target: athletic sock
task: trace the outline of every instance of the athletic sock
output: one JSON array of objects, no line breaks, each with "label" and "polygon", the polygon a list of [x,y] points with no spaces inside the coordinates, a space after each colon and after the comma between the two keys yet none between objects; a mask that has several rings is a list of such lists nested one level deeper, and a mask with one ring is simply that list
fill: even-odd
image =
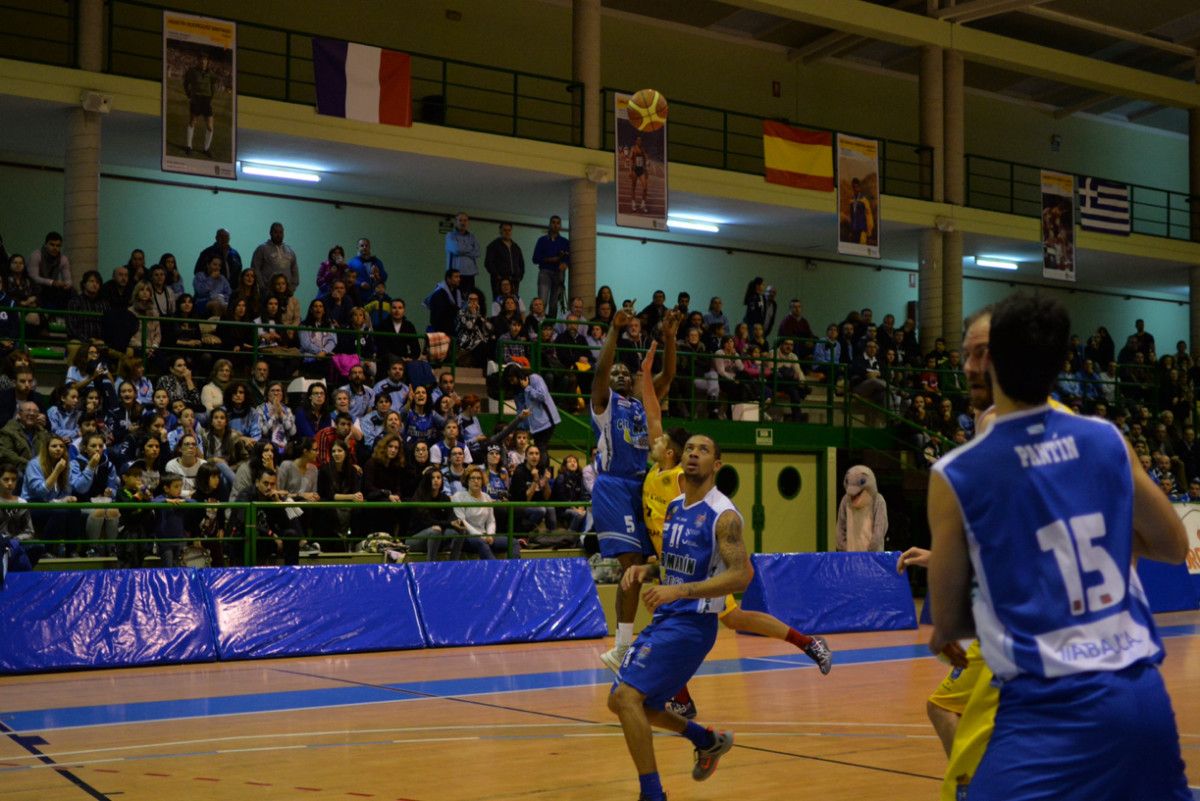
[{"label": "athletic sock", "polygon": [[682,735],[694,744],[697,749],[704,750],[710,748],[715,744],[715,736],[713,732],[693,721],[688,721],[687,725]]},{"label": "athletic sock", "polygon": [[213,130],[206,130],[205,134],[204,149],[208,151],[211,147],[213,136]]},{"label": "athletic sock", "polygon": [[639,775],[640,789],[640,798],[646,801],[664,801],[665,797],[658,772],[652,773]]},{"label": "athletic sock", "polygon": [[193,144],[194,134],[194,127],[189,125],[186,129],[186,143],[188,148],[191,148]]},{"label": "athletic sock", "polygon": [[785,640],[802,650],[811,645],[813,641],[812,637],[801,633],[794,628],[790,628]]},{"label": "athletic sock", "polygon": [[617,626],[616,645],[619,648],[627,648],[633,642],[633,623],[621,623],[619,622]]}]

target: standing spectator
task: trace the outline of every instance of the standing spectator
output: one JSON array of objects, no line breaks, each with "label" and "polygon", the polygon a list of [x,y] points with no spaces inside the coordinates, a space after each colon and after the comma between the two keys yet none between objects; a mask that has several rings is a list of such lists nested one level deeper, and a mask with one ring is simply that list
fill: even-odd
[{"label": "standing spectator", "polygon": [[[465,294],[475,287],[475,279],[478,273],[479,246],[474,234],[469,231],[469,218],[466,213],[460,212],[456,215],[454,228],[446,234],[445,241],[447,276],[451,270],[457,270],[461,277],[461,289]],[[453,331],[452,325],[447,333],[452,335]],[[456,307],[462,306],[461,299]]]},{"label": "standing spectator", "polygon": [[177,297],[172,289],[168,285],[166,268],[162,265],[156,264],[149,270],[150,280],[150,285],[152,289],[152,301],[158,316],[163,317],[173,316],[176,310]]},{"label": "standing spectator", "polygon": [[563,292],[565,275],[570,265],[570,244],[568,239],[560,235],[562,224],[559,215],[550,216],[548,232],[537,240],[533,255],[533,262],[538,265],[538,296],[542,299],[547,313],[552,317],[557,316]]},{"label": "standing spectator", "polygon": [[730,319],[723,313],[723,299],[717,296],[713,296],[710,300],[709,308],[708,312],[704,314],[703,320],[706,327],[711,330],[714,326],[721,325],[727,333],[731,328]]},{"label": "standing spectator", "polygon": [[1135,333],[1133,337],[1136,341],[1136,349],[1144,355],[1149,361],[1155,352],[1155,340],[1154,336],[1145,330],[1144,320],[1138,318],[1135,322]]},{"label": "standing spectator", "polygon": [[848,470],[844,479],[845,493],[838,510],[836,551],[882,551],[888,527],[886,500],[879,494],[874,474],[867,466],[855,465]]},{"label": "standing spectator", "polygon": [[400,298],[393,298],[390,303],[390,318],[378,332],[384,335],[377,338],[377,348],[380,361],[386,366],[395,361],[409,361],[420,357],[421,344],[415,326],[406,317],[406,302]]},{"label": "standing spectator", "polygon": [[[153,535],[156,513],[150,506],[133,509],[124,509],[120,511],[118,526],[118,543],[116,550],[119,568],[140,568],[145,555],[149,549],[149,543],[127,541],[148,539]],[[126,468],[121,477],[121,486],[115,500],[120,503],[146,503],[152,500],[153,494],[143,486],[144,463],[140,460],[136,460]]]},{"label": "standing spectator", "polygon": [[66,320],[68,335],[72,343],[68,345],[68,360],[72,356],[79,343],[88,343],[104,346],[103,316],[109,307],[100,294],[101,284],[101,276],[96,270],[87,270],[81,279],[79,292],[72,295],[67,305],[68,313]]},{"label": "standing spectator", "polygon": [[764,279],[756,277],[749,282],[744,298],[746,309],[744,321],[748,326],[753,326],[756,322],[762,324],[765,333],[769,334],[774,324],[776,309],[775,291],[773,287],[766,286]]},{"label": "standing spectator", "polygon": [[328,526],[342,541],[338,550],[349,550],[344,541],[351,536],[358,540],[363,536],[358,514],[351,508],[353,504],[364,502],[361,472],[350,459],[347,444],[335,440],[330,447],[328,463],[321,467],[318,476],[318,491],[322,501],[330,502],[337,501],[347,505],[333,510]]},{"label": "standing spectator", "polygon": [[545,468],[549,463],[549,455],[548,446],[555,429],[561,420],[556,404],[544,379],[540,376],[517,364],[510,364],[505,367],[505,380],[515,400],[517,412],[528,409],[530,413],[526,427],[541,452],[541,465]]},{"label": "standing spectator", "polygon": [[232,295],[232,285],[222,272],[223,265],[219,255],[213,255],[204,271],[195,276],[193,282],[196,306],[202,316],[221,316],[224,312]]},{"label": "standing spectator", "polygon": [[[451,267],[446,271],[443,282],[439,282],[427,300],[427,306],[430,312],[430,320],[429,331],[442,333],[451,338],[454,334],[459,311],[464,305],[463,285],[464,278],[457,268]],[[452,237],[454,231],[446,235]]]},{"label": "standing spectator", "polygon": [[271,285],[271,279],[277,274],[282,274],[287,277],[290,289],[294,292],[299,286],[299,274],[297,258],[294,250],[284,242],[284,225],[275,221],[270,227],[268,240],[257,247],[253,253],[251,268],[255,273],[259,287],[267,287]]},{"label": "standing spectator", "polygon": [[[510,487],[510,500],[521,502],[549,501],[551,497],[550,471],[548,467],[538,467],[543,454],[536,444],[531,444],[525,449],[524,460],[512,472]],[[556,509],[552,507],[526,507],[517,510],[515,518],[516,530],[522,532],[531,532],[541,523],[548,531],[556,528]]]},{"label": "standing spectator", "polygon": [[481,293],[476,289],[468,294],[466,307],[459,311],[456,322],[455,331],[458,347],[459,365],[482,368],[486,365],[489,355],[492,331],[491,322],[481,314]]},{"label": "standing spectator", "polygon": [[[525,270],[525,263],[521,248],[512,238],[513,225],[509,222],[502,222],[499,226],[499,236],[487,245],[485,257],[485,268],[489,274],[492,298],[495,299],[504,294],[511,294],[520,297],[520,286]],[[501,282],[505,278],[511,283],[507,293],[502,292]]]},{"label": "standing spectator", "polygon": [[[551,498],[556,502],[585,502],[590,500],[590,493],[584,486],[583,474],[576,455],[568,454],[563,460],[559,474],[554,480]],[[565,528],[573,532],[581,533],[585,531],[588,520],[588,511],[586,507],[582,506],[558,508],[557,511]]]},{"label": "standing spectator", "polygon": [[386,283],[388,277],[382,260],[372,253],[370,238],[363,237],[357,241],[357,254],[349,260],[347,266],[353,274],[353,282],[355,294],[360,304],[365,304],[375,295],[376,287]]},{"label": "standing spectator", "polygon": [[[373,447],[372,454],[363,468],[363,493],[367,501],[399,503],[402,499],[404,479],[407,464],[402,440],[399,436],[388,434],[380,437]],[[394,535],[399,516],[391,509],[372,509],[364,512],[367,523],[365,528],[371,532],[383,531]]]},{"label": "standing spectator", "polygon": [[652,301],[637,314],[645,319],[645,326],[648,331],[653,332],[665,315],[667,309],[665,305],[666,293],[662,290],[655,290],[652,296]]},{"label": "standing spectator", "polygon": [[236,285],[243,269],[241,257],[237,250],[230,246],[230,234],[226,229],[222,228],[217,230],[213,244],[201,251],[196,261],[194,274],[199,275],[205,272],[213,256],[221,259],[221,273],[231,286]]},{"label": "standing spectator", "polygon": [[328,250],[327,260],[319,265],[316,283],[319,298],[326,296],[331,292],[334,281],[344,281],[347,287],[352,287],[354,283],[354,273],[347,263],[344,248],[340,245],[335,245]]},{"label": "standing spectator", "polygon": [[780,337],[789,337],[799,340],[797,352],[805,354],[811,353],[812,341],[815,335],[808,320],[803,316],[803,305],[799,299],[794,298],[789,303],[789,312],[780,323],[780,327],[778,333]]},{"label": "standing spectator", "polygon": [[45,237],[42,247],[30,255],[26,267],[30,280],[38,287],[39,303],[42,307],[56,310],[65,308],[73,285],[70,262],[66,254],[62,252],[63,239],[61,234],[52,230]]}]

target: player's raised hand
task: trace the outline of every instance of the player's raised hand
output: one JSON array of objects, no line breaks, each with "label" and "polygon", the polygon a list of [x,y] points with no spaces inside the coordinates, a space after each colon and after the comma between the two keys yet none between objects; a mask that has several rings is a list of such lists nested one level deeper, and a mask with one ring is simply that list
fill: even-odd
[{"label": "player's raised hand", "polygon": [[623,309],[622,309],[615,313],[612,322],[612,327],[619,331],[625,329],[633,318],[633,314]]},{"label": "player's raised hand", "polygon": [[676,337],[680,325],[684,317],[683,313],[677,309],[671,309],[665,314],[662,324],[662,330],[665,337]]},{"label": "player's raised hand", "polygon": [[635,586],[644,583],[652,575],[652,571],[655,566],[643,564],[630,566],[625,572],[622,577],[620,585],[621,589],[627,591]]},{"label": "player's raised hand", "polygon": [[652,340],[642,362],[641,368],[643,375],[652,373],[653,369],[654,359],[657,347],[657,341]]},{"label": "player's raised hand", "polygon": [[926,549],[913,546],[908,549],[900,555],[897,564],[897,573],[903,573],[906,567],[912,566],[923,567],[928,567],[930,555],[930,551]]}]

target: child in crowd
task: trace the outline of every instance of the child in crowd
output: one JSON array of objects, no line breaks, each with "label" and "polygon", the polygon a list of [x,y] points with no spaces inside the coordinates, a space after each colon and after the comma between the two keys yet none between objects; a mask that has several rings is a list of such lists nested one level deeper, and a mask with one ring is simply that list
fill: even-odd
[{"label": "child in crowd", "polygon": [[[149,508],[120,510],[118,533],[118,544],[116,552],[119,567],[141,567],[145,555],[149,549],[149,543],[130,541],[146,539],[152,535],[155,525],[156,512]],[[121,477],[121,486],[116,498],[119,503],[144,503],[153,500],[153,494],[143,486],[144,462],[139,458],[129,466]]]},{"label": "child in crowd", "polygon": [[184,483],[183,476],[175,473],[166,473],[161,480],[162,495],[154,498],[155,503],[166,503],[166,507],[158,511],[156,536],[159,540],[156,544],[163,567],[174,567],[178,565],[187,533],[187,516],[181,506],[187,502],[182,495]]}]

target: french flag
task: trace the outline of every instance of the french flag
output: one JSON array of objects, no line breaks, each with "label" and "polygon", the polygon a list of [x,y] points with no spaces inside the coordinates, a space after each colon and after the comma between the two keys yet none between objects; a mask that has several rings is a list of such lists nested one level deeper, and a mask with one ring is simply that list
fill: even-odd
[{"label": "french flag", "polygon": [[409,54],[343,41],[313,37],[313,55],[317,102],[317,113],[369,122],[406,126],[412,126],[411,81],[411,67]]}]

